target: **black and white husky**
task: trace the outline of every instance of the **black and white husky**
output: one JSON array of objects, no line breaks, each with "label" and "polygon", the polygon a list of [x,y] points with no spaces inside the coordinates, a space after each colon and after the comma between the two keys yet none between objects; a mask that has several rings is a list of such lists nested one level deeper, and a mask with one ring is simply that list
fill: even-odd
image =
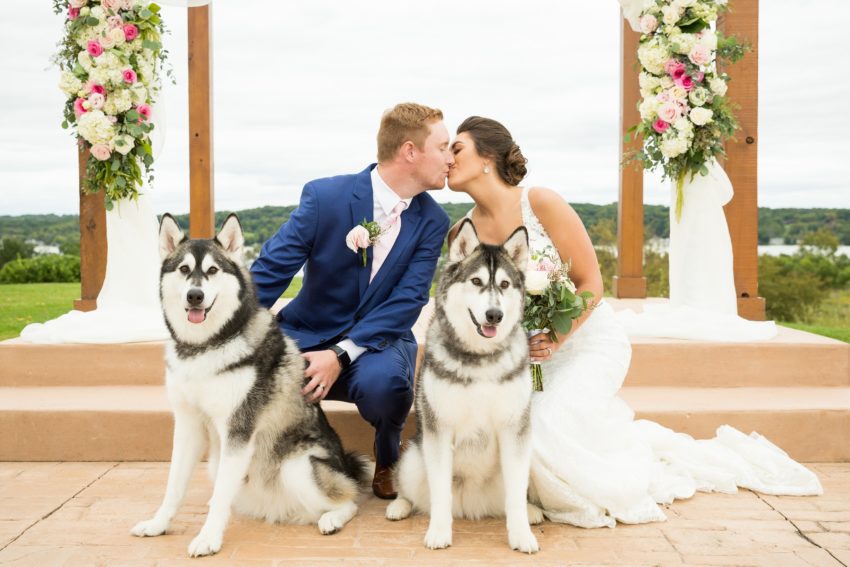
[{"label": "black and white husky", "polygon": [[413,510],[430,513],[430,523],[423,543],[430,549],[451,546],[453,516],[474,519],[489,516],[506,516],[509,545],[514,549],[532,554],[540,549],[528,522],[539,523],[543,518],[540,509],[526,504],[530,459],[529,415],[532,390],[526,334],[521,325],[524,303],[524,271],[528,257],[528,235],[522,226],[501,246],[480,244],[471,220],[463,223],[449,250],[449,261],[438,283],[435,316],[428,330],[423,363],[416,386],[415,403],[418,432],[402,456],[395,470],[398,496],[387,508],[386,515],[389,520],[405,519]]},{"label": "black and white husky", "polygon": [[188,546],[190,557],[218,553],[232,506],[238,513],[272,522],[307,523],[317,522],[320,532],[327,535],[340,529],[357,513],[356,501],[362,484],[368,482],[365,460],[345,451],[318,404],[307,404],[300,393],[304,383],[304,362],[294,341],[281,333],[270,312],[258,305],[249,272],[242,264],[243,232],[235,214],[228,217],[216,238],[208,240],[188,240],[172,217],[166,214],[160,225],[160,252],[163,260],[160,278],[160,292],[165,321],[173,339],[166,345],[166,384],[175,419],[172,458],[165,496],[155,516],[134,526],[132,535],[153,536],[164,534],[180,505],[195,466],[209,445],[209,469],[215,483],[207,518],[198,536]]}]

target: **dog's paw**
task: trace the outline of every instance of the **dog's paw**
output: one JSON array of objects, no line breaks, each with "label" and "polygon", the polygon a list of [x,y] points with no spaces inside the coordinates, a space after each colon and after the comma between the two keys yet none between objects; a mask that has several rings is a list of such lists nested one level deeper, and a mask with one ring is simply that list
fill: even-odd
[{"label": "dog's paw", "polygon": [[451,525],[436,525],[432,522],[425,535],[424,544],[428,549],[442,549],[451,546],[452,542],[452,532]]},{"label": "dog's paw", "polygon": [[531,503],[527,503],[527,508],[529,524],[532,525],[536,525],[542,523],[544,520],[544,515],[542,510],[537,506]]},{"label": "dog's paw", "polygon": [[398,497],[388,504],[385,515],[388,520],[395,521],[404,519],[408,517],[412,510],[412,506],[411,502],[402,497]]},{"label": "dog's paw", "polygon": [[215,554],[221,549],[222,544],[223,534],[211,534],[207,533],[202,529],[201,533],[193,539],[188,548],[188,555],[191,557],[197,557]]},{"label": "dog's paw", "polygon": [[323,514],[318,521],[318,526],[319,530],[322,535],[330,535],[335,533],[343,527],[345,523],[342,518],[339,517],[339,514],[334,511],[330,511]]},{"label": "dog's paw", "polygon": [[537,540],[527,525],[525,530],[520,529],[510,530],[508,534],[509,544],[512,549],[529,554],[539,552],[539,546]]},{"label": "dog's paw", "polygon": [[155,518],[137,523],[131,530],[131,534],[138,537],[149,537],[162,535],[166,532],[168,525],[168,521],[162,521],[156,518]]}]

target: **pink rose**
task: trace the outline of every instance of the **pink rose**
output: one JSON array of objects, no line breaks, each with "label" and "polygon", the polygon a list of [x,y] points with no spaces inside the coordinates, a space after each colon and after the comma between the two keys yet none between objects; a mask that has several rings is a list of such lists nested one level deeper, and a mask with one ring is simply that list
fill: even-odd
[{"label": "pink rose", "polygon": [[87,82],[88,92],[91,93],[96,93],[104,95],[106,94],[105,88],[101,85],[95,83],[91,83],[90,86]]},{"label": "pink rose", "polygon": [[702,71],[698,72],[693,76],[693,80],[696,82],[702,82],[704,78],[704,74]]},{"label": "pink rose", "polygon": [[133,69],[129,68],[122,71],[123,80],[127,83],[131,84],[137,82],[137,77],[136,73]]},{"label": "pink rose", "polygon": [[87,111],[83,106],[85,99],[81,98],[77,98],[74,103],[74,112],[76,117],[78,118]]},{"label": "pink rose", "polygon": [[80,12],[80,8],[69,7],[68,14],[69,21],[70,20],[76,20],[79,16]]},{"label": "pink rose", "polygon": [[658,21],[654,16],[650,14],[643,15],[639,19],[639,26],[643,34],[647,34],[651,33],[657,29],[658,25]]},{"label": "pink rose", "polygon": [[555,264],[548,258],[544,258],[539,261],[536,267],[536,271],[553,272],[556,268]]},{"label": "pink rose", "polygon": [[101,4],[104,9],[111,10],[116,13],[121,6],[120,0],[101,0]]},{"label": "pink rose", "polygon": [[109,29],[114,29],[119,27],[123,27],[123,19],[117,15],[109,16],[107,19]]},{"label": "pink rose", "polygon": [[137,38],[139,34],[138,28],[133,24],[125,24],[123,28],[125,36],[125,40],[129,42]]},{"label": "pink rose", "polygon": [[98,40],[90,40],[87,44],[87,50],[90,55],[94,57],[99,57],[103,52],[103,48]]},{"label": "pink rose", "polygon": [[150,117],[151,113],[151,109],[149,105],[145,104],[141,104],[136,107],[137,112],[141,115],[140,121],[147,121]]},{"label": "pink rose", "polygon": [[86,5],[87,4],[87,0],[69,0],[69,3],[70,7],[78,9]]},{"label": "pink rose", "polygon": [[665,65],[664,69],[667,74],[674,78],[677,76],[680,76],[685,73],[685,67],[684,63],[675,58],[671,58]]},{"label": "pink rose", "polygon": [[667,131],[669,127],[669,123],[661,119],[657,119],[652,126],[657,133],[662,134]]},{"label": "pink rose", "polygon": [[687,91],[693,90],[694,83],[690,76],[684,75],[679,78],[674,80],[675,83],[683,88]]},{"label": "pink rose", "polygon": [[357,225],[349,231],[346,237],[346,244],[349,249],[356,253],[360,248],[367,248],[370,244],[369,233],[367,229],[361,225]]},{"label": "pink rose", "polygon": [[88,98],[89,107],[93,109],[101,109],[105,102],[105,96],[101,94],[97,93],[91,93]]},{"label": "pink rose", "polygon": [[90,150],[92,156],[101,161],[105,161],[111,156],[111,152],[109,148],[106,144],[94,144]]},{"label": "pink rose", "polygon": [[679,105],[672,102],[668,102],[663,104],[662,104],[658,111],[658,115],[660,119],[668,123],[672,123],[681,116],[681,111]]},{"label": "pink rose", "polygon": [[671,94],[669,90],[665,90],[656,95],[656,99],[661,102],[668,102],[672,100],[672,98]]},{"label": "pink rose", "polygon": [[711,50],[707,46],[700,44],[696,44],[691,50],[687,57],[696,65],[707,65],[711,59]]}]

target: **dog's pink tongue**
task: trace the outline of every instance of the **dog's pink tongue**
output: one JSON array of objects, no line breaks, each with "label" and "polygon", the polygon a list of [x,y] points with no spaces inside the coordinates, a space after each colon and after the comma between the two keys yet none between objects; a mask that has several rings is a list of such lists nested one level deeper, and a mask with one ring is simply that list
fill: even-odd
[{"label": "dog's pink tongue", "polygon": [[485,336],[491,338],[496,336],[497,332],[497,327],[495,326],[488,326],[484,325],[483,327],[482,325],[482,331]]},{"label": "dog's pink tongue", "polygon": [[205,311],[202,309],[190,309],[188,312],[188,320],[193,323],[202,323],[205,319]]}]

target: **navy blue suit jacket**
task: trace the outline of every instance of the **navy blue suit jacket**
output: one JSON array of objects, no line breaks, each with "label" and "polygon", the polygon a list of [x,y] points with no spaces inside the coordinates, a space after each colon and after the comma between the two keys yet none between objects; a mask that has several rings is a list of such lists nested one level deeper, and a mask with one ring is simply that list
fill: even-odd
[{"label": "navy blue suit jacket", "polygon": [[371,284],[372,247],[367,248],[367,265],[363,266],[361,252],[353,253],[346,245],[346,237],[349,231],[364,220],[373,220],[372,164],[360,173],[313,180],[304,186],[298,207],[276,235],[266,242],[251,268],[260,303],[267,308],[274,304],[299,270],[306,263],[302,287],[298,294],[278,315],[280,327],[304,349],[346,337],[371,350],[382,350],[399,338],[414,340],[411,330],[428,299],[431,284],[449,224],[448,216],[429,194],[421,192],[401,215],[401,230],[391,250]]}]

